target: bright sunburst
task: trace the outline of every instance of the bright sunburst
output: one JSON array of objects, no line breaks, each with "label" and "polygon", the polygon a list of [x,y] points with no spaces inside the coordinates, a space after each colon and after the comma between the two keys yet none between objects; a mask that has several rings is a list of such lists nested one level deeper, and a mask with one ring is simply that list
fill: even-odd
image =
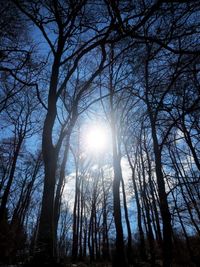
[{"label": "bright sunburst", "polygon": [[86,129],[85,136],[85,142],[87,149],[91,152],[98,153],[103,152],[107,149],[109,141],[107,129],[105,127],[97,125],[94,125]]}]

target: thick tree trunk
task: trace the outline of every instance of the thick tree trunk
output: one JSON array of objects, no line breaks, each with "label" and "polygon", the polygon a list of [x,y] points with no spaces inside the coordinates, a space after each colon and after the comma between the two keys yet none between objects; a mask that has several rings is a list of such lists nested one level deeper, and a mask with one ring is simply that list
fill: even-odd
[{"label": "thick tree trunk", "polygon": [[54,199],[56,179],[56,171],[58,155],[58,151],[54,147],[52,134],[57,112],[56,101],[57,103],[57,95],[56,97],[57,90],[59,73],[60,61],[64,44],[62,39],[59,39],[57,53],[55,57],[54,62],[52,68],[50,84],[48,99],[48,109],[44,123],[42,138],[42,150],[44,165],[44,173],[45,171],[42,202],[41,213],[40,215],[39,226],[36,249],[34,259],[33,261],[37,263],[37,262],[51,265],[55,261],[55,254],[54,247],[55,249],[54,222]]},{"label": "thick tree trunk", "polygon": [[55,184],[56,164],[56,160],[53,147],[45,142],[44,148],[42,149],[46,151],[42,153],[47,155],[47,150],[49,155],[46,157],[44,157],[45,165],[45,177],[43,194],[42,203],[41,213],[40,217],[38,234],[37,243],[37,249],[35,257],[36,262],[41,262],[45,264],[49,264],[54,262],[54,196]]}]

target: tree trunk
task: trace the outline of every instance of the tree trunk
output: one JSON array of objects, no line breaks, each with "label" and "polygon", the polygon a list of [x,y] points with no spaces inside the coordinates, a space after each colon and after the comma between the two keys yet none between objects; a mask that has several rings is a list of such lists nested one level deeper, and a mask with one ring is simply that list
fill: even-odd
[{"label": "tree trunk", "polygon": [[2,221],[4,221],[6,213],[6,207],[10,191],[11,186],[13,181],[16,167],[17,161],[19,154],[20,149],[23,141],[23,137],[21,136],[19,136],[19,139],[14,152],[12,165],[11,168],[10,173],[7,184],[5,189],[1,200],[0,211],[0,225]]},{"label": "tree trunk", "polygon": [[77,209],[78,201],[79,187],[79,183],[78,170],[78,166],[76,166],[76,173],[75,190],[75,198],[74,202],[73,217],[73,231],[72,248],[72,260],[75,262],[77,260],[78,250],[78,240],[77,223]]},{"label": "tree trunk", "polygon": [[[159,201],[162,220],[163,226],[163,249],[162,247],[163,255],[163,267],[168,267],[172,266],[172,234],[171,219],[171,215],[169,209],[166,191],[165,188],[165,183],[163,174],[162,169],[162,162],[161,155],[162,147],[159,146],[156,127],[156,122],[158,111],[158,106],[156,110],[154,110],[153,104],[149,101],[149,67],[148,62],[149,64],[149,59],[148,57],[145,63],[145,87],[146,85],[145,99],[147,107],[147,110],[150,122],[152,138],[153,140],[153,148],[155,160],[155,169],[157,181]],[[148,54],[149,56],[149,50],[148,52],[147,50]]]},{"label": "tree trunk", "polygon": [[152,206],[155,217],[156,229],[156,234],[157,240],[160,245],[162,244],[162,238],[160,225],[159,218],[158,210],[156,204],[155,189],[153,186],[152,176],[151,171],[152,170],[151,161],[149,155],[148,148],[147,150],[146,142],[144,142],[144,146],[147,157],[148,169],[148,175],[149,179],[148,180],[149,184],[150,192],[152,199]]},{"label": "tree trunk", "polygon": [[64,43],[61,37],[58,42],[58,46],[57,50],[52,67],[49,92],[48,99],[48,109],[44,123],[42,138],[42,150],[44,165],[44,170],[45,174],[44,179],[44,184],[42,202],[41,212],[40,216],[37,243],[37,247],[35,253],[34,260],[35,264],[40,263],[48,264],[50,265],[54,262],[56,262],[55,255],[55,245],[54,210],[54,199],[56,180],[56,170],[59,150],[54,147],[52,134],[57,112],[56,101],[57,103],[57,95],[56,97],[59,75],[60,62]]},{"label": "tree trunk", "polygon": [[128,238],[127,249],[127,253],[128,263],[131,264],[133,263],[133,259],[132,242],[132,237],[130,224],[128,212],[126,197],[124,181],[122,177],[121,183],[122,181],[122,191],[124,203],[124,209],[125,217],[127,228]]},{"label": "tree trunk", "polygon": [[162,218],[163,226],[163,267],[168,267],[172,266],[172,233],[171,220],[171,216],[168,205],[167,196],[165,188],[164,176],[163,175],[162,169],[161,152],[159,148],[156,132],[155,126],[151,119],[152,134],[154,151],[155,159],[155,165],[157,181],[158,188],[158,192],[160,205],[160,209]]},{"label": "tree trunk", "polygon": [[57,187],[56,192],[54,203],[54,237],[55,253],[56,259],[57,257],[57,231],[60,214],[60,209],[62,194],[63,189],[64,185],[65,175],[65,171],[67,160],[69,148],[69,141],[70,137],[68,134],[65,144],[65,146],[63,158],[60,169],[60,174],[58,183]]},{"label": "tree trunk", "polygon": [[[113,259],[113,267],[119,267],[124,266],[124,267],[128,266],[127,259],[126,260],[124,241],[123,232],[122,221],[121,212],[120,189],[120,183],[122,179],[122,173],[119,154],[117,150],[118,147],[117,142],[117,134],[115,113],[114,102],[113,96],[114,98],[113,76],[113,65],[111,64],[109,71],[110,85],[109,83],[110,97],[110,106],[111,112],[110,116],[111,120],[112,144],[113,156],[113,168],[114,172],[113,187],[113,212],[116,231],[116,248],[115,253]],[[111,50],[111,60],[113,60],[114,55],[113,48]]]},{"label": "tree trunk", "polygon": [[114,257],[113,266],[114,267],[128,266],[127,265],[127,260],[126,260],[124,244],[123,234],[122,219],[121,214],[120,195],[120,181],[122,180],[121,171],[120,161],[115,153],[113,156],[114,173],[113,188],[113,197],[114,215],[114,219],[116,230],[116,249]]},{"label": "tree trunk", "polygon": [[[134,167],[132,163],[129,155],[127,150],[126,148],[126,153],[128,160],[130,166],[132,171],[132,178],[133,186],[135,194],[136,203],[137,209],[137,219],[139,232],[140,238],[140,255],[143,260],[146,260],[147,256],[146,255],[146,250],[145,245],[144,234],[142,226],[142,220],[141,209],[139,197],[138,190],[136,182],[135,171],[136,163],[135,163]],[[135,153],[135,161],[137,161],[136,156],[137,156]]]},{"label": "tree trunk", "polygon": [[[144,203],[144,210],[146,218],[147,228],[147,235],[149,244],[151,259],[151,265],[152,267],[155,266],[155,252],[154,237],[152,229],[150,213],[149,201],[148,201],[146,185],[145,174],[145,169],[143,157],[142,153],[142,149],[141,148],[140,155],[141,161],[140,171],[138,174],[139,181],[140,185],[141,194],[143,203]],[[142,175],[142,180],[141,178]]]},{"label": "tree trunk", "polygon": [[105,188],[104,181],[103,169],[102,168],[100,169],[102,181],[103,193],[103,208],[102,206],[103,214],[103,230],[102,237],[103,235],[102,242],[102,256],[104,261],[110,260],[109,259],[109,244],[108,233],[107,216],[107,204]]}]

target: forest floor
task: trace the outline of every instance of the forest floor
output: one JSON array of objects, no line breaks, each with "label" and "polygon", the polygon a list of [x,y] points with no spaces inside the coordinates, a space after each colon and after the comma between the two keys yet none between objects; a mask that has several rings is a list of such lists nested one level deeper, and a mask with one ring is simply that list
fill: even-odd
[{"label": "forest floor", "polygon": [[[82,263],[78,263],[76,264],[67,264],[66,267],[112,267],[112,264],[110,263],[96,263],[90,264]],[[151,264],[149,263],[140,261],[140,262],[135,263],[134,265],[130,265],[130,267],[151,267]],[[171,266],[176,267],[194,267],[194,265],[193,264],[189,264],[189,266],[187,262],[187,264],[174,264]],[[162,262],[160,261],[156,261],[155,267],[160,267],[162,266]]]},{"label": "forest floor", "polygon": [[[69,263],[63,266],[68,267],[112,267],[112,264],[110,263],[95,263],[91,264],[87,263],[79,263],[75,264]],[[130,265],[130,267],[151,267],[151,264],[146,262],[139,262],[133,265]],[[171,266],[176,267],[194,267],[194,265],[182,264],[174,264]],[[0,265],[0,267],[23,267],[24,265],[19,264],[17,265]],[[156,267],[160,267],[163,265],[159,262],[154,266]]]},{"label": "forest floor", "polygon": [[[77,263],[75,264],[67,264],[66,267],[112,267],[112,264],[110,263],[95,263],[91,264],[81,263]],[[149,267],[152,266],[148,263],[144,262],[138,262],[138,263],[131,266],[129,267]],[[158,264],[154,267],[159,267],[162,265]]]},{"label": "forest floor", "polygon": [[[68,263],[61,265],[64,267],[112,267],[112,263],[111,262],[107,263],[93,263],[79,262],[77,263]],[[131,265],[128,267],[151,267],[151,264],[147,262],[139,261],[138,262]],[[182,264],[175,264],[175,263],[171,266],[176,267],[193,267],[195,266],[191,263],[187,264],[180,263]],[[0,264],[0,267],[22,267],[27,266],[22,264],[10,265],[4,265]],[[157,260],[155,266],[153,267],[162,267],[162,261],[158,260]],[[123,267],[122,265],[121,267]]]}]

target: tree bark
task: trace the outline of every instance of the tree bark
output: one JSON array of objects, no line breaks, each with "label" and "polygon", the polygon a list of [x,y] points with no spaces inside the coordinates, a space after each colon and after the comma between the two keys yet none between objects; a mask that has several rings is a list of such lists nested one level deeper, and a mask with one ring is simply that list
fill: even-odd
[{"label": "tree bark", "polygon": [[21,147],[24,137],[24,135],[20,134],[19,139],[17,143],[16,148],[14,152],[12,164],[8,180],[7,184],[5,189],[1,200],[0,211],[0,223],[5,220],[6,211],[6,207],[10,191],[11,186],[13,181],[16,167],[17,161]]},{"label": "tree bark", "polygon": [[159,148],[155,125],[151,118],[151,124],[153,143],[155,159],[155,167],[157,180],[158,190],[159,199],[160,205],[160,209],[162,218],[163,226],[163,267],[168,267],[172,266],[172,233],[171,220],[171,216],[168,205],[167,196],[165,188],[164,175],[163,177],[162,167],[161,152]]},{"label": "tree bark", "polygon": [[140,249],[140,253],[141,259],[146,260],[147,256],[146,255],[146,250],[145,245],[144,234],[142,224],[142,220],[141,207],[139,197],[138,190],[136,182],[135,170],[136,166],[137,158],[137,153],[135,153],[135,162],[134,167],[132,163],[127,149],[126,148],[126,153],[130,167],[132,171],[132,179],[135,196],[137,209],[137,217],[138,227],[140,238],[140,246],[139,244]]},{"label": "tree bark", "polygon": [[42,139],[42,149],[44,164],[44,171],[45,171],[43,192],[41,212],[40,216],[37,243],[34,259],[35,264],[39,263],[50,264],[55,261],[55,239],[54,232],[55,234],[54,225],[54,198],[56,178],[57,157],[58,157],[55,148],[53,144],[53,139],[52,135],[54,123],[56,118],[57,111],[56,104],[56,93],[58,81],[59,71],[59,67],[62,49],[60,47],[59,52],[55,58],[54,63],[52,67],[52,71],[50,85],[48,100],[48,109],[46,117],[44,123]]}]

